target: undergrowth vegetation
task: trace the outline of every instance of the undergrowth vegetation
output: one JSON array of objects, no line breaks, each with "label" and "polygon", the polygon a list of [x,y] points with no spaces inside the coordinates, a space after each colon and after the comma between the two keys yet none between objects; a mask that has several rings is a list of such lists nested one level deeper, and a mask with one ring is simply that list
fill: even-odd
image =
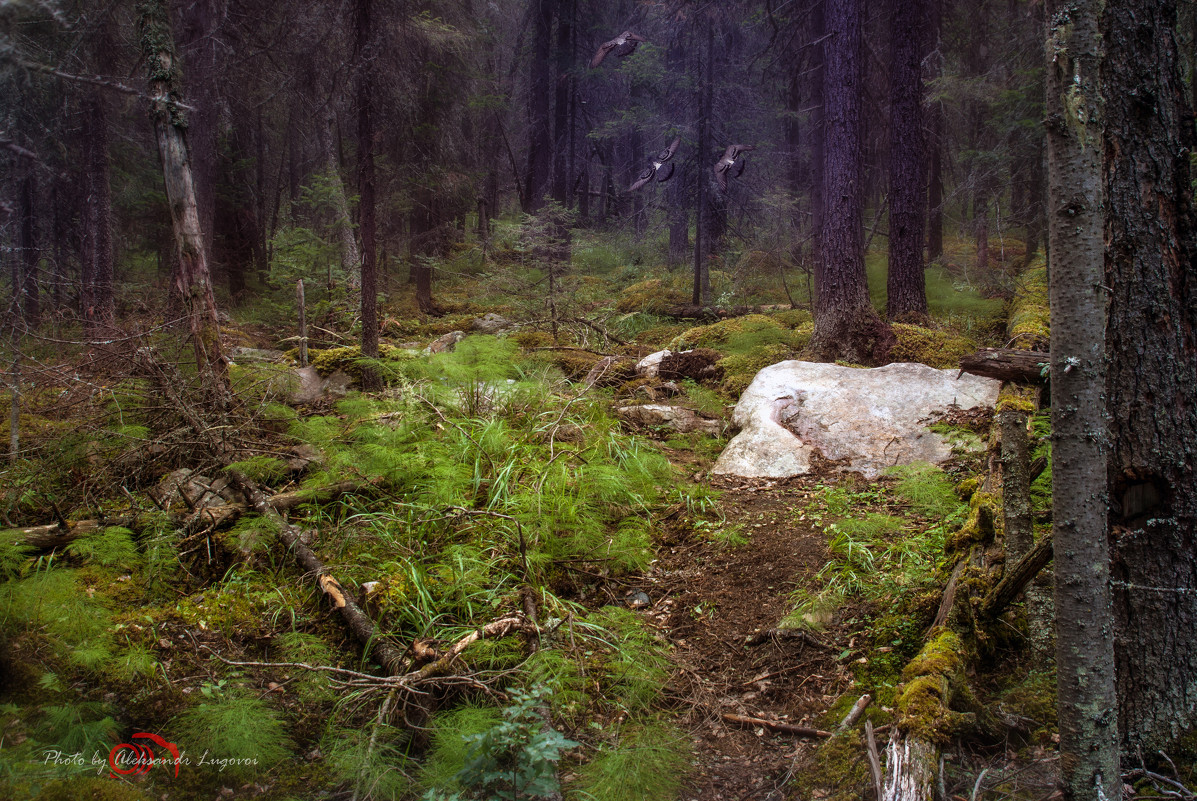
[{"label": "undergrowth vegetation", "polygon": [[[670,643],[645,615],[593,590],[650,570],[665,533],[716,551],[745,546],[752,533],[722,513],[718,492],[700,479],[727,442],[726,436],[631,426],[613,412],[620,403],[667,402],[722,421],[759,368],[807,354],[814,323],[808,310],[794,307],[702,325],[668,318],[668,307],[689,298],[688,276],[664,269],[665,234],[633,244],[577,230],[569,263],[559,266],[541,245],[555,221],[543,216],[500,222],[490,243],[461,243],[436,262],[439,318],[419,313],[405,292],[384,307],[380,358],[362,358],[355,313],[334,262],[335,231],[286,227],[275,237],[270,282],[253,304],[238,309],[225,335],[240,342],[291,348],[294,280],[306,280],[313,366],[322,377],[372,370],[386,385],[379,393],[339,392],[297,402],[291,363],[237,359],[230,369],[237,400],[214,445],[196,436],[186,403],[202,394],[175,333],[151,329],[119,369],[79,384],[57,375],[28,393],[20,422],[24,456],[3,469],[0,511],[0,632],[8,647],[0,657],[0,797],[86,797],[97,777],[108,779],[110,750],[140,733],[160,733],[190,760],[177,779],[155,764],[144,787],[182,798],[216,797],[225,788],[269,798],[449,799],[545,797],[559,788],[567,799],[605,801],[676,798],[692,764],[692,740],[675,718],[666,689],[676,672]],[[896,468],[879,484],[828,483],[793,519],[828,534],[830,560],[795,598],[787,626],[857,626],[897,661],[914,648],[948,535],[969,512],[948,476],[936,467]],[[537,634],[477,640],[461,659],[463,678],[408,697],[359,679],[377,672],[279,542],[280,522],[241,510],[217,521],[217,512],[239,504],[223,468],[231,466],[270,493],[299,494],[282,516],[391,642],[417,666],[420,649],[438,653],[499,617],[535,610]],[[996,303],[976,292],[967,275],[936,267],[927,274],[935,324],[900,329],[901,357],[934,364],[987,340]],[[790,294],[779,257],[746,247],[726,254],[710,277],[719,303],[778,303]],[[663,347],[712,349],[715,370],[666,382],[634,376],[635,360]],[[426,353],[431,339],[471,327],[487,313],[511,318],[499,334],[466,336],[450,352]],[[77,537],[34,541],[20,528],[59,520],[90,525]],[[104,797],[141,798],[142,788],[113,780]],[[315,209],[328,202],[328,187],[316,183],[299,202]],[[605,359],[612,372],[585,379]],[[273,332],[268,343],[254,342],[253,330]]]}]

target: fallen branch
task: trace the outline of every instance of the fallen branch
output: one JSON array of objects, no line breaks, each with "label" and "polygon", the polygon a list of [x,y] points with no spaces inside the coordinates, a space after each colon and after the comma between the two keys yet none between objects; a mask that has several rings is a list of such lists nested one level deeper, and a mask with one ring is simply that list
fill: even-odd
[{"label": "fallen branch", "polygon": [[722,720],[747,726],[760,726],[775,732],[789,734],[796,736],[810,738],[827,738],[832,737],[833,733],[812,728],[731,713],[723,713]]},{"label": "fallen branch", "polygon": [[227,473],[232,481],[243,493],[258,514],[268,519],[275,525],[278,538],[293,554],[298,562],[313,579],[316,586],[328,598],[358,641],[383,667],[392,676],[399,674],[404,670],[403,653],[380,638],[373,621],[363,612],[315,554],[301,540],[298,530],[285,521],[254,482],[238,470],[229,469]]},{"label": "fallen branch", "polygon": [[[837,727],[837,733],[845,730],[854,725],[859,719],[871,702],[873,697],[869,694],[864,694],[858,700],[849,712]],[[871,732],[871,723],[868,728]]]},{"label": "fallen branch", "polygon": [[875,799],[881,799],[883,792],[883,779],[880,764],[880,758],[874,730],[871,721],[866,721],[865,726],[867,752],[874,783]]},{"label": "fallen branch", "polygon": [[801,629],[773,628],[756,634],[747,639],[746,644],[750,646],[760,645],[767,640],[777,641],[795,639],[816,648],[830,653],[836,650],[833,646],[823,642]]},{"label": "fallen branch", "polygon": [[[12,544],[26,546],[41,550],[48,550],[62,547],[77,539],[98,532],[101,527],[100,521],[88,519],[76,522],[65,528],[60,522],[45,525],[16,529],[21,535]],[[129,521],[123,520],[104,524],[106,525],[120,525]]]},{"label": "fallen branch", "polygon": [[[322,487],[281,493],[268,497],[267,502],[268,506],[277,511],[289,510],[304,503],[313,502],[326,502],[342,495],[364,490],[375,486],[375,482],[358,480],[347,480]],[[184,534],[189,535],[204,529],[214,529],[235,520],[248,509],[243,504],[226,504],[199,509],[186,520],[182,526]]]},{"label": "fallen branch", "polygon": [[493,621],[461,638],[442,657],[402,677],[406,680],[420,681],[446,674],[450,666],[464,650],[478,640],[502,637],[517,631],[528,631],[531,625],[523,615],[513,615]]},{"label": "fallen branch", "polygon": [[1002,613],[1022,592],[1025,588],[1051,560],[1053,555],[1052,532],[1046,532],[1031,550],[1010,569],[1006,571],[1002,578],[986,596],[981,605],[979,613],[982,618],[992,620]]}]

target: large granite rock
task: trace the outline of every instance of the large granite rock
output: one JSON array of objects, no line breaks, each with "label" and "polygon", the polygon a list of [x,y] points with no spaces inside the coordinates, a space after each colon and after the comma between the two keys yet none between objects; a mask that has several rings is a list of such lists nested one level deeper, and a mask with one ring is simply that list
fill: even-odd
[{"label": "large granite rock", "polygon": [[832,364],[784,361],[761,370],[739,400],[732,419],[741,429],[716,462],[712,473],[748,477],[790,477],[810,472],[812,455],[817,451],[827,460],[841,461],[840,470],[859,472],[871,480],[891,466],[916,462],[940,463],[950,456],[950,448],[939,435],[926,428],[936,415],[957,408],[993,407],[997,400],[1000,381],[905,362],[872,369],[850,368]]}]

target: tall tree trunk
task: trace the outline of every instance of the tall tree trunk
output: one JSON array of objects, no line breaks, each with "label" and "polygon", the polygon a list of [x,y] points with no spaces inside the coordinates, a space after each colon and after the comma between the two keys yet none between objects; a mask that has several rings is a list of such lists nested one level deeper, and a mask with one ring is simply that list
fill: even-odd
[{"label": "tall tree trunk", "polygon": [[709,303],[710,289],[708,255],[711,251],[710,236],[711,218],[709,198],[712,178],[710,158],[711,151],[710,130],[710,118],[713,102],[713,24],[708,14],[707,21],[707,45],[704,77],[699,101],[698,184],[694,252],[692,303],[697,306]]},{"label": "tall tree trunk", "polygon": [[557,0],[533,0],[533,16],[534,28],[532,44],[533,53],[530,65],[529,82],[529,117],[530,135],[527,169],[525,180],[525,213],[535,212],[543,205],[545,193],[548,186],[552,155],[550,99],[552,93],[550,76],[551,72],[550,52],[553,10]]},{"label": "tall tree trunk", "polygon": [[216,305],[204,246],[185,136],[185,123],[179,101],[180,74],[165,0],[147,0],[141,7],[139,26],[142,54],[149,73],[148,91],[163,173],[165,191],[171,215],[179,267],[174,279],[174,289],[187,316],[197,367],[204,386],[210,389],[218,406],[227,406],[230,396],[227,367],[222,351]]},{"label": "tall tree trunk", "polygon": [[1112,444],[1109,466],[1110,524],[1114,546],[1113,574],[1119,721],[1125,750],[1154,753],[1197,725],[1197,525],[1197,265],[1197,237],[1188,154],[1193,151],[1193,120],[1179,72],[1178,53],[1173,35],[1177,21],[1176,0],[1106,0],[1102,31],[1107,54],[1102,75],[1106,101],[1105,178],[1105,286],[1112,288],[1105,344],[1110,366],[1106,393]]},{"label": "tall tree trunk", "polygon": [[19,214],[17,246],[19,250],[22,276],[19,284],[14,281],[14,292],[19,294],[21,299],[19,306],[24,324],[30,328],[35,328],[40,320],[40,300],[38,282],[38,271],[40,255],[37,231],[37,177],[34,169],[30,168],[21,182],[19,194]]},{"label": "tall tree trunk", "polygon": [[571,0],[560,0],[557,5],[556,75],[554,97],[554,137],[552,179],[552,197],[563,206],[567,206],[570,175],[567,168],[567,162],[570,149],[572,128],[570,111],[574,92],[574,82],[570,72],[573,65],[572,41],[574,4]]},{"label": "tall tree trunk", "polygon": [[1106,431],[1103,398],[1106,371],[1104,359],[1105,313],[1102,218],[1100,60],[1097,19],[1100,0],[1050,0],[1046,82],[1051,260],[1050,279],[1056,641],[1061,780],[1068,800],[1121,798],[1106,518]]},{"label": "tall tree trunk", "polygon": [[347,196],[341,176],[341,161],[334,140],[336,121],[335,109],[330,99],[323,122],[318,126],[321,148],[332,197],[334,224],[340,245],[341,266],[347,277],[347,286],[352,291],[359,290],[361,279],[361,255],[357,242]]},{"label": "tall tree trunk", "polygon": [[924,230],[926,207],[926,151],[923,130],[923,83],[921,65],[925,54],[926,0],[894,3],[892,10],[892,65],[890,73],[891,103],[889,169],[889,247],[887,290],[887,315],[892,322],[906,317],[926,318],[927,310],[923,258]]},{"label": "tall tree trunk", "polygon": [[[944,116],[942,100],[934,100],[929,109],[930,119],[928,149],[930,155],[928,173],[928,204],[927,257],[932,263],[943,256],[943,202],[942,157]],[[929,32],[932,42],[932,57],[929,64],[929,79],[934,80],[942,76],[942,46],[941,41],[942,19],[942,0],[929,0],[930,8]]]},{"label": "tall tree trunk", "polygon": [[222,3],[217,0],[190,0],[179,5],[177,47],[181,63],[185,65],[189,107],[187,123],[189,153],[201,233],[204,237],[205,259],[215,273],[214,249],[219,155],[218,148],[220,91],[219,86],[218,32],[222,22]]},{"label": "tall tree trunk", "polygon": [[865,272],[861,225],[862,202],[861,193],[862,166],[860,109],[862,102],[862,0],[824,0],[828,34],[824,42],[825,153],[824,164],[824,197],[827,205],[822,228],[822,254],[816,274],[815,327],[811,347],[826,360],[844,359],[858,363],[880,363],[886,358],[894,336],[871,306]]},{"label": "tall tree trunk", "polygon": [[114,270],[111,236],[111,190],[109,144],[106,97],[93,92],[84,101],[84,131],[89,141],[86,146],[86,163],[88,198],[85,210],[85,222],[89,246],[85,255],[87,276],[85,292],[89,302],[84,308],[84,319],[90,335],[98,335],[115,321]]},{"label": "tall tree trunk", "polygon": [[[373,72],[371,39],[372,27],[372,0],[356,0],[355,21],[358,121],[358,160],[359,226],[361,241],[361,315],[362,324],[361,351],[364,358],[379,358],[379,325],[377,305],[376,232],[374,133],[372,119],[373,93]],[[373,368],[362,370],[362,385],[365,390],[381,389],[381,378]]]}]

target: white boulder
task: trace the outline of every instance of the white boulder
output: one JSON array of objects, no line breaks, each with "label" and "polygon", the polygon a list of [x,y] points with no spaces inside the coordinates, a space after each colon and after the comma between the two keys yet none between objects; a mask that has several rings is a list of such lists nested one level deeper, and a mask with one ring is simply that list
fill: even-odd
[{"label": "white boulder", "polygon": [[950,448],[940,436],[926,428],[938,413],[996,405],[1000,381],[911,363],[897,363],[878,368],[865,369],[799,361],[784,361],[761,370],[741,397],[733,413],[733,422],[741,428],[716,462],[712,473],[737,476],[780,478],[809,473],[812,453],[818,452],[827,460],[841,461],[840,470],[858,471],[871,480],[891,466],[919,462],[941,463],[950,456]]}]

